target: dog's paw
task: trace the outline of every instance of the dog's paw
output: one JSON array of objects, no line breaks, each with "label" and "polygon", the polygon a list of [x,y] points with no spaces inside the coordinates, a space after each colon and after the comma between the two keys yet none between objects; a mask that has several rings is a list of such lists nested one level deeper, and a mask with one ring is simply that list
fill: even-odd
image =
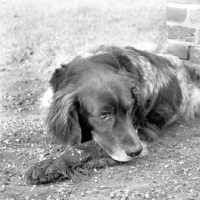
[{"label": "dog's paw", "polygon": [[60,180],[65,178],[69,178],[66,173],[66,167],[64,162],[60,159],[55,159],[51,158],[51,159],[44,160],[40,162],[37,163],[28,169],[25,175],[25,178],[27,182],[27,184],[35,184],[33,185],[43,184],[47,183],[54,182],[57,180]]},{"label": "dog's paw", "polygon": [[91,170],[92,168],[92,170],[101,168],[109,166],[108,167],[114,166],[117,162],[110,158],[102,158],[100,159],[94,159],[84,164],[83,167],[89,170]]}]

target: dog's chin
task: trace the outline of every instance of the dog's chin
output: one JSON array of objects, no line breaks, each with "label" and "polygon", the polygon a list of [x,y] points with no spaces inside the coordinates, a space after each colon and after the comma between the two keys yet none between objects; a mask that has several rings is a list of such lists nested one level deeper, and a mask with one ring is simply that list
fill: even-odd
[{"label": "dog's chin", "polygon": [[127,162],[135,158],[136,157],[131,157],[127,155],[125,153],[123,154],[114,154],[109,156],[116,161],[123,162]]},{"label": "dog's chin", "polygon": [[125,152],[126,151],[121,150],[117,151],[114,153],[110,154],[108,153],[111,158],[117,161],[122,162],[127,162],[135,158],[140,158],[144,157],[148,155],[148,151],[147,147],[148,145],[143,141],[141,141],[141,144],[143,148],[142,152],[137,156],[133,157],[128,156]]},{"label": "dog's chin", "polygon": [[108,145],[104,145],[106,144],[100,140],[100,138],[96,136],[97,137],[94,137],[95,142],[97,142],[101,147],[113,160],[121,162],[127,162],[135,158],[136,157],[131,157],[127,155],[125,151],[121,146],[122,145],[113,145],[113,148],[108,148]]},{"label": "dog's chin", "polygon": [[120,149],[121,150],[110,153],[107,152],[108,154],[113,160],[121,162],[127,162],[135,158],[136,157],[131,157],[126,154],[126,152]]}]

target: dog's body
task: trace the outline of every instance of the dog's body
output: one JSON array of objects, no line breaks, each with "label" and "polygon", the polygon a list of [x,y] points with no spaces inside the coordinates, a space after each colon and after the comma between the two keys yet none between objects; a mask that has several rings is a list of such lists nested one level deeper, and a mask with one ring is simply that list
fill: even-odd
[{"label": "dog's body", "polygon": [[153,138],[165,127],[183,116],[186,120],[194,118],[196,114],[199,114],[200,100],[200,95],[199,78],[194,71],[186,66],[176,57],[164,55],[156,55],[137,50],[131,47],[122,48],[101,46],[97,49],[86,54],[77,57],[68,64],[56,70],[51,79],[51,83],[54,94],[47,118],[47,123],[48,131],[61,141],[69,145],[74,145],[94,139],[114,160],[121,161],[127,161],[140,154],[142,147],[139,137],[146,136]]}]

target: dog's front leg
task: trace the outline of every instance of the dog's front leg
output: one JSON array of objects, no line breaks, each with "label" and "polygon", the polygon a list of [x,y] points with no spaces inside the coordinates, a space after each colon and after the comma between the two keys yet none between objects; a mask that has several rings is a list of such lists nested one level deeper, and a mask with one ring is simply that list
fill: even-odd
[{"label": "dog's front leg", "polygon": [[59,156],[59,157],[47,159],[37,163],[28,169],[25,175],[25,178],[28,184],[41,184],[53,182],[57,180],[66,179],[72,180],[74,182],[84,179],[91,173],[93,169],[108,166],[113,166],[116,162],[93,140],[88,142],[80,144],[70,148],[67,148],[64,153]]}]

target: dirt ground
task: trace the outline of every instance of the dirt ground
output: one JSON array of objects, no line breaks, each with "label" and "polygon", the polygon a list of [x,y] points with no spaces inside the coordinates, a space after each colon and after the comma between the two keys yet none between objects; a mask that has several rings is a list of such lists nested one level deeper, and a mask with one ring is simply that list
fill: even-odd
[{"label": "dirt ground", "polygon": [[145,157],[136,159],[128,163],[95,171],[95,174],[86,181],[76,184],[69,181],[59,182],[52,184],[37,186],[26,185],[23,176],[26,170],[33,164],[38,161],[53,155],[59,155],[63,150],[61,146],[50,143],[44,129],[43,120],[46,112],[40,105],[40,99],[43,93],[48,87],[48,81],[54,69],[58,67],[60,63],[68,62],[79,51],[83,51],[98,44],[104,44],[131,45],[137,42],[152,42],[161,43],[165,40],[164,17],[158,18],[159,14],[164,12],[165,0],[154,0],[152,4],[147,0],[138,1],[137,5],[130,1],[126,0],[122,2],[113,0],[91,3],[91,0],[81,1],[47,1],[26,1],[20,0],[1,3],[0,58],[0,165],[0,199],[15,200],[25,199],[29,200],[34,199],[73,199],[94,200],[118,199],[122,200],[129,199],[138,200],[142,199],[161,200],[169,199],[184,200],[200,200],[200,118],[193,122],[178,122],[165,131],[163,138],[163,144],[150,143],[148,147],[150,153]]}]

